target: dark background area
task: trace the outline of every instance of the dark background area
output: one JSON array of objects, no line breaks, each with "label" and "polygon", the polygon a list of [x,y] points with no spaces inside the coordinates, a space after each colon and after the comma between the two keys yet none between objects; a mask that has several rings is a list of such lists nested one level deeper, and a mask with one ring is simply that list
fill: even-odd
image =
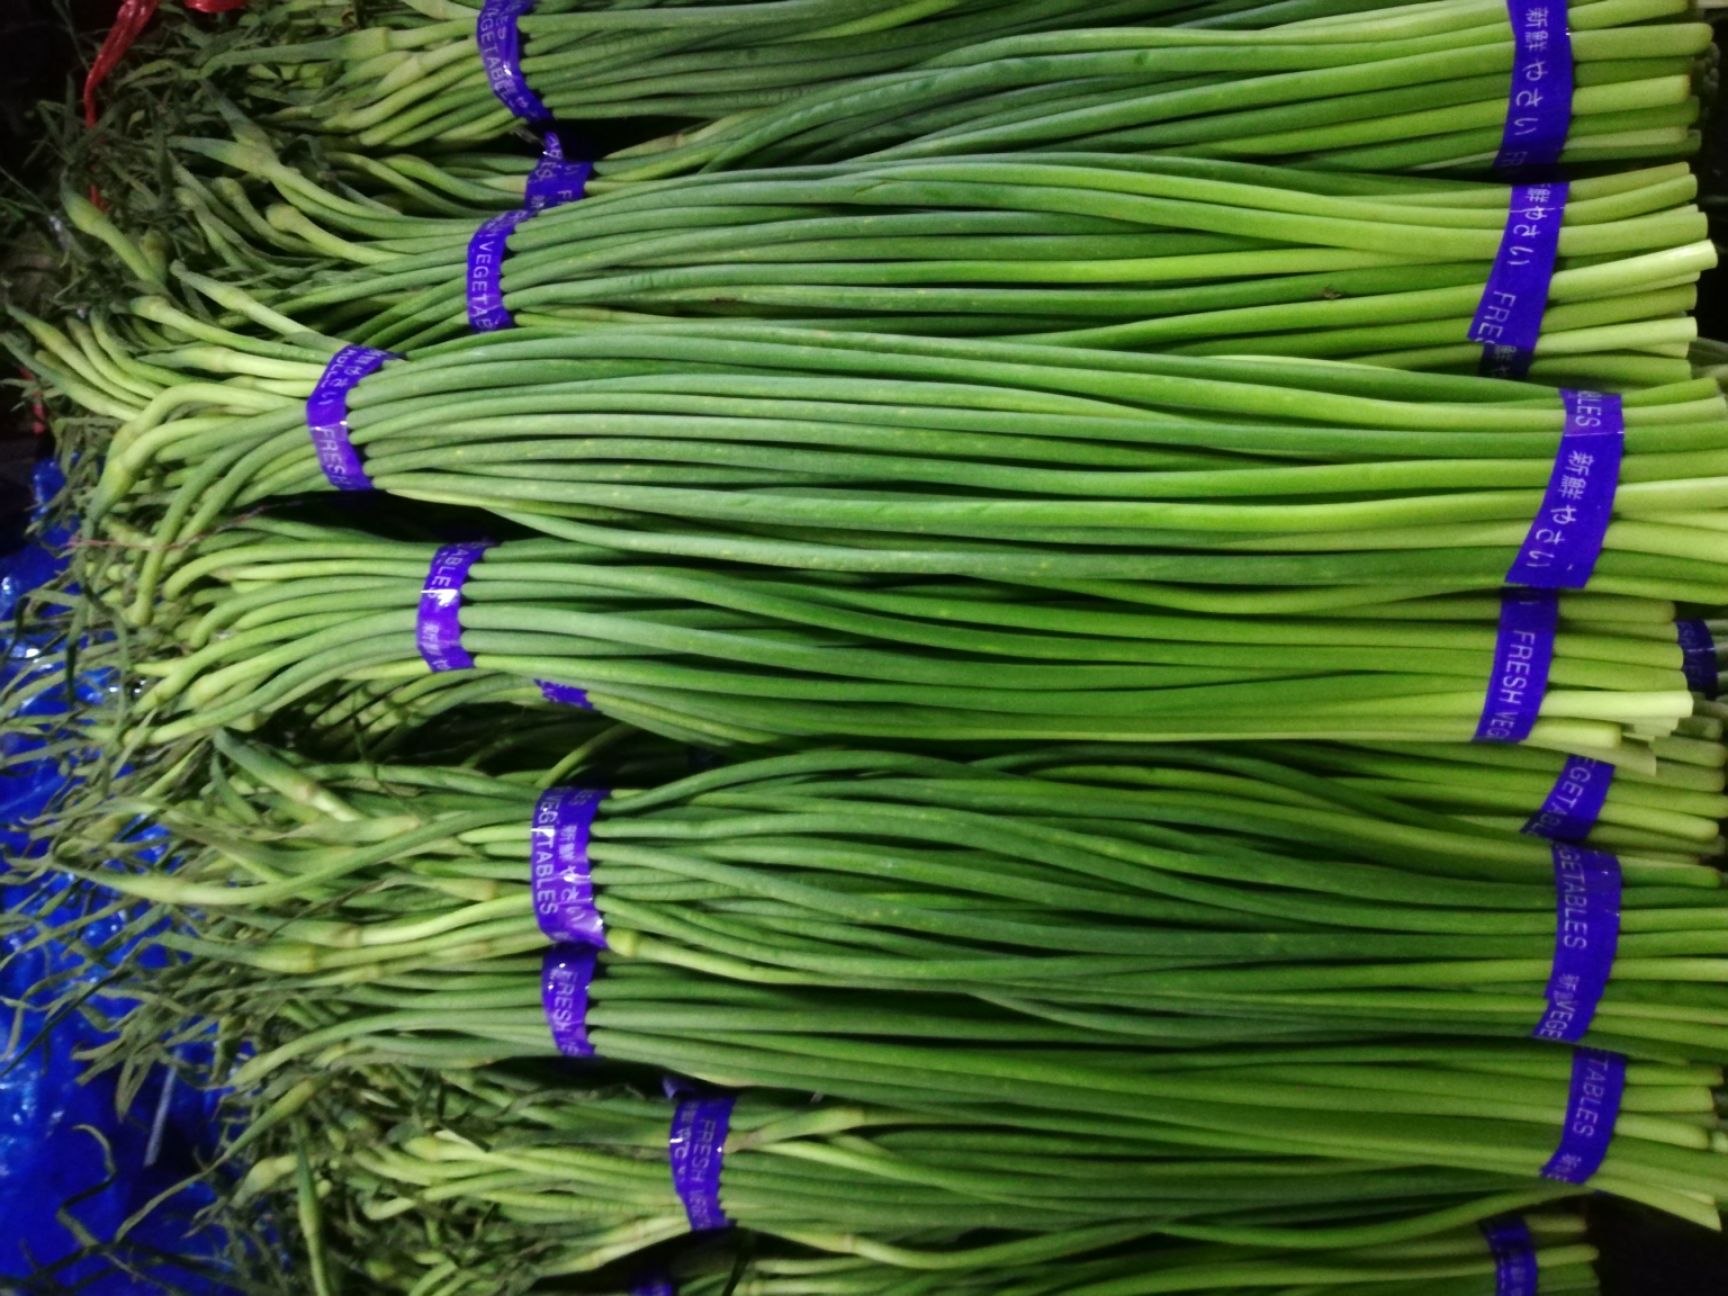
[{"label": "dark background area", "polygon": [[1728,1236],[1712,1234],[1667,1215],[1607,1197],[1595,1197],[1589,1204],[1590,1236],[1602,1252],[1598,1266],[1603,1296],[1728,1296]]},{"label": "dark background area", "polygon": [[[1707,81],[1713,90],[1704,110],[1703,148],[1694,165],[1699,174],[1702,200],[1710,214],[1712,235],[1720,249],[1728,239],[1728,94],[1713,76]],[[1728,269],[1720,265],[1703,277],[1696,314],[1701,337],[1728,341]],[[1719,66],[1728,52],[1728,23],[1719,19],[1715,27],[1715,61]],[[1728,1294],[1728,1283],[1719,1290]]]},{"label": "dark background area", "polygon": [[[74,96],[83,65],[110,21],[119,0],[0,0],[0,171],[13,183],[44,191],[54,184],[51,159],[38,150],[37,103]],[[1590,1206],[1593,1236],[1604,1252],[1600,1266],[1604,1296],[1728,1296],[1728,1240],[1647,1210],[1607,1198],[1595,1198]],[[10,382],[0,390],[0,550],[19,526],[28,469],[45,444],[19,386]],[[1710,106],[1704,158],[1699,161],[1706,195],[1728,196],[1728,107],[1721,101]],[[1697,316],[1704,336],[1728,340],[1728,272],[1719,269],[1704,277]],[[1728,218],[1728,208],[1712,208],[1714,225]],[[6,274],[8,249],[0,246],[0,277]]]}]

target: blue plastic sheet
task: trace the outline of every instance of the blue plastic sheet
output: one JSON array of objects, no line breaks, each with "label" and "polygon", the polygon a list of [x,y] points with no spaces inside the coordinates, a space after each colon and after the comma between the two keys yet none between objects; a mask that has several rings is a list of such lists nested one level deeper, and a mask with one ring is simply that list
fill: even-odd
[{"label": "blue plastic sheet", "polygon": [[[81,1085],[77,1050],[100,1041],[99,1028],[80,1014],[67,1014],[48,1031],[39,986],[55,977],[54,991],[100,979],[105,970],[54,940],[26,950],[14,939],[0,972],[0,994],[8,1004],[23,1005],[16,1044],[0,1067],[0,1280],[51,1271],[56,1285],[100,1296],[149,1291],[220,1294],[225,1289],[172,1261],[146,1262],[143,1278],[94,1257],[49,1270],[81,1249],[79,1240],[59,1217],[64,1208],[95,1238],[106,1238],[150,1200],[188,1179],[215,1128],[214,1099],[157,1071],[124,1118],[118,1112],[112,1078]],[[0,630],[6,637],[0,682],[53,669],[27,624],[15,633],[22,599],[64,570],[68,535],[59,531],[0,559]],[[10,864],[35,850],[27,827],[61,794],[67,774],[58,761],[28,759],[40,740],[9,733],[0,739],[7,765],[0,772],[0,855]],[[208,1238],[186,1239],[191,1215],[210,1200],[209,1191],[199,1186],[180,1193],[129,1234],[128,1261],[151,1255],[195,1259],[210,1248]],[[0,887],[0,909],[65,922],[67,915],[53,909],[65,887],[51,883]],[[37,516],[64,484],[57,466],[44,462],[34,476]],[[125,917],[114,915],[83,928],[85,948],[121,935]],[[31,700],[26,710],[48,720],[66,709],[64,689],[52,689]],[[113,682],[92,672],[72,685],[88,701]]]}]

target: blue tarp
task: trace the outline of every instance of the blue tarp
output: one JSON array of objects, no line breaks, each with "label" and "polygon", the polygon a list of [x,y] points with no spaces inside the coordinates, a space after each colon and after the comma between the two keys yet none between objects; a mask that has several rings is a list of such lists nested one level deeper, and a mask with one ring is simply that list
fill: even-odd
[{"label": "blue tarp", "polygon": [[[160,1068],[124,1118],[118,1114],[112,1077],[81,1085],[76,1051],[101,1041],[100,1028],[80,1014],[67,1014],[47,1033],[39,986],[58,975],[54,991],[99,980],[104,973],[66,945],[51,941],[27,950],[13,938],[0,971],[0,997],[22,1009],[13,1045],[0,1073],[0,1280],[31,1275],[79,1250],[80,1243],[58,1217],[65,1208],[96,1238],[109,1238],[123,1220],[191,1174],[215,1127],[214,1099],[185,1085],[168,1085]],[[34,852],[28,829],[63,789],[66,773],[58,761],[28,759],[39,740],[10,733],[0,737],[0,853],[10,864]],[[50,534],[0,560],[0,624],[6,637],[0,682],[52,669],[27,624],[18,630],[17,610],[29,591],[61,574],[67,534]],[[213,1294],[225,1290],[172,1264],[152,1267],[149,1278],[134,1277],[101,1260],[87,1259],[53,1275],[59,1284],[98,1296],[171,1290]],[[191,1257],[208,1250],[208,1241],[186,1242],[187,1220],[211,1195],[199,1186],[182,1193],[130,1234],[129,1258],[148,1254]],[[0,887],[0,905],[10,914],[41,914],[63,888],[51,883]],[[56,465],[43,463],[34,477],[37,516],[64,484]],[[84,943],[101,945],[122,932],[125,918],[115,915],[83,928]],[[51,690],[28,707],[35,715],[51,716],[66,709],[63,691]],[[108,685],[102,677],[86,675],[75,686],[86,697]]]}]

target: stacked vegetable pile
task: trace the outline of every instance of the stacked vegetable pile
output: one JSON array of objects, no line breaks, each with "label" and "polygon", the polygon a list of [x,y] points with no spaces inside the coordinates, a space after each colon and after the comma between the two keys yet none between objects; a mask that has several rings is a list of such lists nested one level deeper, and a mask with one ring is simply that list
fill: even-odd
[{"label": "stacked vegetable pile", "polygon": [[[1728,779],[1711,612],[1728,602],[1728,408],[1717,372],[1692,364],[1697,282],[1716,261],[1688,157],[1707,28],[1672,0],[1500,4],[1500,0],[1113,0],[751,0],[388,0],[365,8],[311,0],[198,19],[173,10],[114,84],[101,131],[77,151],[55,224],[68,268],[57,300],[17,300],[5,342],[59,414],[79,536],[68,581],[35,600],[42,663],[4,701],[68,768],[39,863],[147,941],[113,990],[135,1006],[87,1061],[131,1090],[157,1063],[226,1097],[235,1122],[215,1166],[236,1275],[257,1289],[500,1294],[571,1281],[613,1292],[1065,1296],[1278,1290],[1288,1296],[1592,1292],[1594,1251],[1568,1201],[1589,1186],[1714,1229],[1728,1200],[1728,901],[1720,868]],[[94,670],[116,685],[44,723],[35,702]]]}]

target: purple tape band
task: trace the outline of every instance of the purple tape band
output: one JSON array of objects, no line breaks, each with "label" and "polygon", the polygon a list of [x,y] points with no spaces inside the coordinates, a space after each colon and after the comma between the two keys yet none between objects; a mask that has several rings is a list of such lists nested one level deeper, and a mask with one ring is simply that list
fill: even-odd
[{"label": "purple tape band", "polygon": [[349,436],[347,402],[349,394],[362,379],[376,371],[388,360],[396,357],[393,353],[366,347],[346,346],[332,357],[306,403],[306,423],[319,464],[330,483],[342,491],[366,491],[374,487]]},{"label": "purple tape band", "polygon": [[1557,841],[1584,841],[1589,835],[1599,818],[1614,775],[1614,766],[1604,761],[1576,756],[1569,756],[1540,810],[1525,823],[1521,832]]},{"label": "purple tape band", "polygon": [[638,1280],[630,1289],[630,1296],[677,1296],[677,1290],[672,1280],[665,1276],[653,1276]]},{"label": "purple tape band", "polygon": [[1707,623],[1701,620],[1684,620],[1676,623],[1677,639],[1683,653],[1683,669],[1688,686],[1693,691],[1712,699],[1718,696],[1721,687],[1714,640]]},{"label": "purple tape band", "polygon": [[462,647],[459,612],[462,601],[462,589],[474,564],[492,544],[489,540],[440,547],[434,554],[420,598],[417,615],[416,644],[423,658],[433,672],[469,669],[474,666],[474,658]]},{"label": "purple tape band", "polygon": [[561,684],[546,680],[536,680],[536,684],[545,700],[556,705],[567,706],[589,711],[595,710],[586,690],[577,686]]},{"label": "purple tape band", "polygon": [[1547,1007],[1532,1034],[1533,1038],[1575,1043],[1586,1034],[1611,975],[1618,942],[1622,883],[1619,861],[1614,855],[1566,842],[1553,842],[1552,854],[1556,891],[1556,941],[1551,975],[1545,991]]},{"label": "purple tape band", "polygon": [[595,1051],[587,1032],[588,991],[597,970],[597,952],[592,948],[555,947],[546,952],[542,965],[542,1004],[553,1041],[560,1054],[567,1057],[586,1058],[594,1056]]},{"label": "purple tape band", "polygon": [[723,1154],[734,1100],[732,1096],[685,1098],[676,1106],[668,1139],[668,1149],[673,1185],[684,1206],[692,1232],[728,1227],[731,1222],[722,1209],[719,1198]]},{"label": "purple tape band", "polygon": [[466,284],[468,315],[472,329],[477,332],[495,331],[513,326],[514,320],[504,305],[501,279],[509,235],[515,228],[535,213],[528,210],[516,210],[494,216],[480,225],[468,243]]},{"label": "purple tape band", "polygon": [[1619,395],[1563,389],[1564,427],[1542,504],[1506,577],[1507,583],[1546,589],[1580,589],[1586,585],[1601,552],[1613,511],[1624,447],[1624,413]]},{"label": "purple tape band", "polygon": [[1624,1091],[1626,1059],[1619,1054],[1581,1047],[1574,1051],[1566,1114],[1559,1145],[1540,1173],[1544,1178],[1579,1185],[1589,1180],[1599,1170],[1612,1138]]},{"label": "purple tape band", "polygon": [[1538,717],[1551,666],[1558,619],[1558,598],[1551,590],[1504,590],[1491,672],[1484,708],[1473,740],[1480,742],[1517,743],[1528,737]]},{"label": "purple tape band", "polygon": [[1495,1296],[1537,1296],[1539,1277],[1538,1263],[1532,1237],[1526,1221],[1521,1216],[1509,1215],[1483,1221],[1480,1228],[1495,1264]]},{"label": "purple tape band", "polygon": [[1507,0],[1514,45],[1514,61],[1509,87],[1509,100],[1501,144],[1493,168],[1503,175],[1538,168],[1551,168],[1559,162],[1567,140],[1572,113],[1574,71],[1565,0]]},{"label": "purple tape band", "polygon": [[526,182],[526,208],[493,216],[479,226],[468,243],[466,286],[468,316],[474,332],[495,331],[514,326],[514,320],[503,301],[502,271],[508,252],[508,238],[518,226],[543,210],[583,198],[593,164],[565,162],[556,133],[548,131],[544,156]]},{"label": "purple tape band", "polygon": [[543,152],[539,162],[529,176],[525,188],[525,205],[531,211],[537,212],[582,199],[586,193],[586,186],[593,174],[594,164],[590,161],[571,161],[566,158],[561,139],[555,131],[547,130],[543,136]]},{"label": "purple tape band", "polygon": [[1485,344],[1480,371],[1485,376],[1520,378],[1527,374],[1540,333],[1554,271],[1568,188],[1563,182],[1512,185],[1504,232],[1468,335],[1469,340]]},{"label": "purple tape band", "polygon": [[607,944],[602,919],[596,905],[588,852],[592,828],[601,803],[610,792],[599,789],[553,788],[542,794],[536,806],[531,829],[531,864],[533,905],[541,930],[555,944],[587,945],[605,948]]},{"label": "purple tape band", "polygon": [[476,40],[489,84],[497,98],[518,118],[530,124],[549,122],[551,115],[546,106],[527,84],[521,65],[522,45],[518,22],[521,17],[532,11],[536,0],[485,0],[476,24]]}]

